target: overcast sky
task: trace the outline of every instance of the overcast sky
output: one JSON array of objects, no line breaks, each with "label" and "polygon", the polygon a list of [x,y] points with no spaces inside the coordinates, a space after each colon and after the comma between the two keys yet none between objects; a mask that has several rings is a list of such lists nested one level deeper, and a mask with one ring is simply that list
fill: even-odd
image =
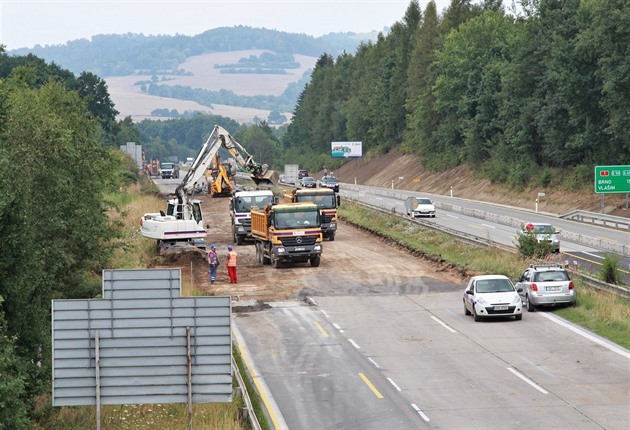
[{"label": "overcast sky", "polygon": [[[266,0],[231,0],[227,1],[207,0],[107,0],[0,0],[0,42],[8,50],[39,45],[63,44],[68,41],[83,38],[90,39],[93,35],[104,34],[142,33],[146,35],[196,35],[213,28],[241,25],[319,36],[326,33],[349,31],[359,33],[374,30],[380,31],[402,19],[410,0],[367,0],[359,1],[337,0]],[[449,4],[449,0],[435,0],[439,13]],[[423,11],[428,0],[418,0]]]}]

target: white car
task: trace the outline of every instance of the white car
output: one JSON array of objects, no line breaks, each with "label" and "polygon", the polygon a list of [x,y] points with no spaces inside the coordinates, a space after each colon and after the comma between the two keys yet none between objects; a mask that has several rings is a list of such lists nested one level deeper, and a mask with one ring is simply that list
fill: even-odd
[{"label": "white car", "polygon": [[475,321],[479,321],[485,317],[514,316],[516,320],[522,320],[522,301],[519,293],[522,289],[516,289],[510,280],[506,276],[500,275],[482,275],[472,277],[469,281],[464,292],[463,302],[465,315],[473,315]]},{"label": "white car", "polygon": [[421,198],[414,198],[410,199],[409,206],[407,210],[407,214],[414,217],[423,216],[431,217],[435,217],[435,207],[432,201],[428,198],[419,197]]}]

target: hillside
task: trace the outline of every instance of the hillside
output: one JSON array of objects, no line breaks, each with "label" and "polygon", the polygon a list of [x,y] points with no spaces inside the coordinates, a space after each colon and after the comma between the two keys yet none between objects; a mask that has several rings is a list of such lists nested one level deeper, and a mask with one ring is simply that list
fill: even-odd
[{"label": "hillside", "polygon": [[[476,176],[470,168],[462,166],[439,173],[431,173],[420,168],[420,161],[417,156],[400,154],[396,152],[392,152],[369,161],[361,159],[353,160],[334,172],[341,182],[354,183],[355,179],[358,184],[382,187],[391,187],[393,180],[395,188],[424,192],[441,195],[449,195],[451,185],[453,189],[453,196],[502,204],[534,210],[536,197],[539,191],[546,194],[539,204],[539,211],[557,214],[564,214],[576,209],[580,209],[599,213],[601,209],[601,197],[593,192],[591,188],[580,191],[571,191],[550,187],[546,189],[526,189],[522,191],[511,190]],[[630,210],[625,210],[625,194],[606,195],[606,213],[617,216],[630,217]],[[320,177],[322,172],[317,173]]]}]

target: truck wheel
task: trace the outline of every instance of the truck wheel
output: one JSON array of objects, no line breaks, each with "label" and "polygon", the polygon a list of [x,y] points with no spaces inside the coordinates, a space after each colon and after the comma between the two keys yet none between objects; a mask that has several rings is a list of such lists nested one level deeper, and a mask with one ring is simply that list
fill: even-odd
[{"label": "truck wheel", "polygon": [[329,241],[334,241],[335,239],[335,232],[333,232],[329,234]]},{"label": "truck wheel", "polygon": [[271,259],[270,257],[271,253],[268,255],[265,254],[265,247],[263,243],[260,244],[261,254],[262,264],[265,265],[271,264]]},{"label": "truck wheel", "polygon": [[310,263],[312,267],[318,267],[320,264],[320,256],[310,257]]},{"label": "truck wheel", "polygon": [[233,237],[232,240],[233,238],[233,243],[237,243],[237,237],[234,229],[232,229],[232,233]]},{"label": "truck wheel", "polygon": [[242,236],[235,235],[235,241],[237,245],[242,245],[244,240]]},{"label": "truck wheel", "polygon": [[274,257],[273,254],[272,254],[270,258],[272,267],[277,269],[278,268],[282,265],[281,264],[280,260]]}]

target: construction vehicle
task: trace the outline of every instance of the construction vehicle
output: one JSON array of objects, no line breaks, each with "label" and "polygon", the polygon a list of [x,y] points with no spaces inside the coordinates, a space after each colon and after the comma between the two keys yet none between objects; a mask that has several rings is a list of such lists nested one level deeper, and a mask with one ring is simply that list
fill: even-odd
[{"label": "construction vehicle", "polygon": [[251,208],[263,208],[274,203],[275,198],[271,190],[246,190],[235,192],[229,203],[230,211],[233,242],[240,246],[247,239],[252,239],[251,228]]},{"label": "construction vehicle", "polygon": [[312,189],[295,189],[289,194],[284,194],[284,202],[311,202],[317,205],[320,211],[321,230],[324,238],[328,238],[330,241],[334,241],[337,228],[337,208],[340,204],[340,198],[331,188],[316,188]]},{"label": "construction vehicle", "polygon": [[149,175],[152,176],[160,176],[160,164],[159,159],[151,159],[147,167]]},{"label": "construction vehicle", "polygon": [[145,213],[141,219],[141,234],[145,237],[156,239],[161,253],[172,247],[183,248],[187,247],[206,248],[205,238],[208,232],[203,225],[203,218],[199,199],[193,199],[195,191],[200,188],[200,184],[205,180],[204,175],[221,146],[233,153],[237,154],[242,165],[251,175],[252,180],[258,185],[271,187],[275,185],[276,173],[268,168],[255,162],[250,155],[246,160],[237,151],[245,151],[224,128],[216,125],[181,182],[176,188],[174,198],[169,199],[166,212],[162,211],[158,213]]},{"label": "construction vehicle", "polygon": [[267,205],[263,208],[251,208],[251,234],[255,241],[257,261],[261,264],[270,264],[277,269],[284,262],[305,262],[310,261],[311,266],[315,267],[319,266],[321,254],[323,249],[318,206],[312,203],[284,203],[286,204]]},{"label": "construction vehicle", "polygon": [[218,152],[213,161],[213,166],[207,170],[206,175],[209,184],[208,189],[212,197],[224,197],[231,196],[233,192],[232,176],[236,173],[231,171],[231,166],[227,163],[221,163]]}]

